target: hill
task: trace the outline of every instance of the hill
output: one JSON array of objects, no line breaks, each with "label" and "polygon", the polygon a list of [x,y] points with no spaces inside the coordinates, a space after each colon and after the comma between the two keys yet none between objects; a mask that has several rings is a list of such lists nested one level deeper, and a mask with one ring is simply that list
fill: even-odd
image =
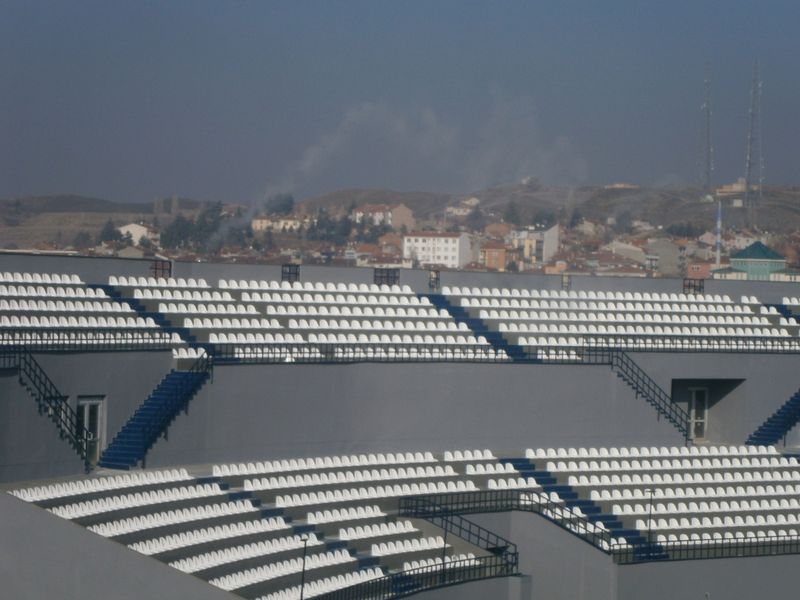
[{"label": "hill", "polygon": [[357,205],[370,204],[397,204],[402,203],[412,210],[418,219],[425,219],[442,212],[447,204],[453,200],[453,196],[448,194],[428,192],[403,192],[381,189],[368,189],[356,188],[337,191],[303,200],[298,207],[308,213],[313,214],[320,208],[324,208],[332,213],[338,213],[346,210],[353,202]]}]

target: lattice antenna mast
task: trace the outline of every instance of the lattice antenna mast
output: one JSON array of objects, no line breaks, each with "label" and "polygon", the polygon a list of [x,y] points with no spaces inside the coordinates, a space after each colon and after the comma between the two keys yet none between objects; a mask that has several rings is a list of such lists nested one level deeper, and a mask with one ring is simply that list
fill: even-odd
[{"label": "lattice antenna mast", "polygon": [[754,227],[756,209],[763,198],[763,160],[761,150],[761,133],[760,128],[761,122],[760,109],[762,84],[759,75],[759,66],[757,60],[754,67],[750,98],[749,119],[745,171],[745,206],[747,207],[749,224]]},{"label": "lattice antenna mast", "polygon": [[712,130],[711,89],[708,68],[707,66],[704,81],[704,101],[702,106],[705,121],[704,136],[703,169],[703,186],[706,193],[711,192],[712,180],[712,174],[714,170],[712,135]]}]

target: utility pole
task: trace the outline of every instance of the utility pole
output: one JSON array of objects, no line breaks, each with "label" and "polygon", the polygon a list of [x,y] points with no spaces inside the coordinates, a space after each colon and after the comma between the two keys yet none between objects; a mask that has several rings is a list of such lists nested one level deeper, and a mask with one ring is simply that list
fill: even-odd
[{"label": "utility pole", "polygon": [[307,549],[309,541],[309,536],[307,533],[303,533],[300,538],[303,543],[302,568],[301,573],[300,596],[300,600],[303,600],[304,596],[305,574],[306,569],[306,565]]},{"label": "utility pole", "polygon": [[714,169],[713,158],[712,130],[711,89],[709,71],[708,65],[706,65],[704,81],[704,101],[702,107],[704,114],[704,139],[703,162],[703,188],[706,194],[710,193],[712,184],[712,174]]},{"label": "utility pole", "polygon": [[756,210],[763,198],[764,166],[762,152],[761,114],[761,101],[762,83],[759,76],[759,64],[757,59],[754,66],[750,97],[749,120],[746,153],[745,176],[745,199],[744,203],[747,210],[748,224],[753,228],[756,224]]}]

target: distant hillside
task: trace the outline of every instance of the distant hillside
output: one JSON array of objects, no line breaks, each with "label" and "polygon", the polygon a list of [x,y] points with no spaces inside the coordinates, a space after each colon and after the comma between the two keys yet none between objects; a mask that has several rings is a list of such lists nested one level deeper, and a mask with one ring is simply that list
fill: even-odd
[{"label": "distant hillside", "polygon": [[47,196],[28,197],[8,200],[0,200],[0,211],[15,211],[29,214],[90,212],[105,213],[152,213],[152,203],[120,203],[107,200],[76,195],[55,195]]},{"label": "distant hillside", "polygon": [[[441,215],[444,207],[466,197],[475,196],[481,200],[480,209],[496,218],[501,218],[510,202],[514,202],[524,224],[532,222],[542,215],[554,215],[562,222],[568,222],[576,210],[581,217],[603,222],[608,218],[625,214],[633,219],[647,221],[656,226],[691,223],[696,228],[712,229],[716,221],[716,203],[701,202],[702,190],[694,186],[646,187],[615,189],[597,186],[555,187],[542,186],[535,182],[503,185],[459,196],[425,192],[401,192],[379,189],[350,189],[333,192],[303,201],[299,206],[311,213],[322,207],[332,212],[342,212],[353,202],[358,205],[369,203],[384,204],[403,203],[413,210],[418,219],[423,220]],[[763,230],[785,232],[800,229],[800,187],[765,187],[763,204],[757,215],[758,226]],[[748,212],[743,208],[732,208],[731,198],[723,199],[723,218],[726,228],[742,228],[746,226]]]},{"label": "distant hillside", "polygon": [[441,213],[446,205],[452,200],[452,196],[447,194],[427,192],[402,192],[380,189],[344,189],[304,200],[299,204],[299,208],[310,213],[316,212],[319,208],[324,207],[330,212],[340,212],[346,210],[353,202],[357,205],[368,204],[403,204],[410,208],[418,219],[424,219],[435,213]]}]

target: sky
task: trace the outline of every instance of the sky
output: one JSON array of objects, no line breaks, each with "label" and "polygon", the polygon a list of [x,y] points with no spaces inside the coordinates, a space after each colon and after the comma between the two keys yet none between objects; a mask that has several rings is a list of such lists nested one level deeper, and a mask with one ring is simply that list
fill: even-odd
[{"label": "sky", "polygon": [[291,0],[287,1],[3,0],[0,13],[0,197],[71,193],[124,201],[147,201],[173,195],[251,204],[281,190],[302,198],[343,188],[368,187],[464,193],[533,176],[547,184],[574,185],[627,181],[651,186],[700,182],[703,130],[703,80],[707,68],[711,80],[715,183],[729,182],[743,175],[753,63],[758,58],[762,82],[762,142],[766,183],[800,184],[800,68],[800,4],[795,0],[738,1],[473,1]]}]

